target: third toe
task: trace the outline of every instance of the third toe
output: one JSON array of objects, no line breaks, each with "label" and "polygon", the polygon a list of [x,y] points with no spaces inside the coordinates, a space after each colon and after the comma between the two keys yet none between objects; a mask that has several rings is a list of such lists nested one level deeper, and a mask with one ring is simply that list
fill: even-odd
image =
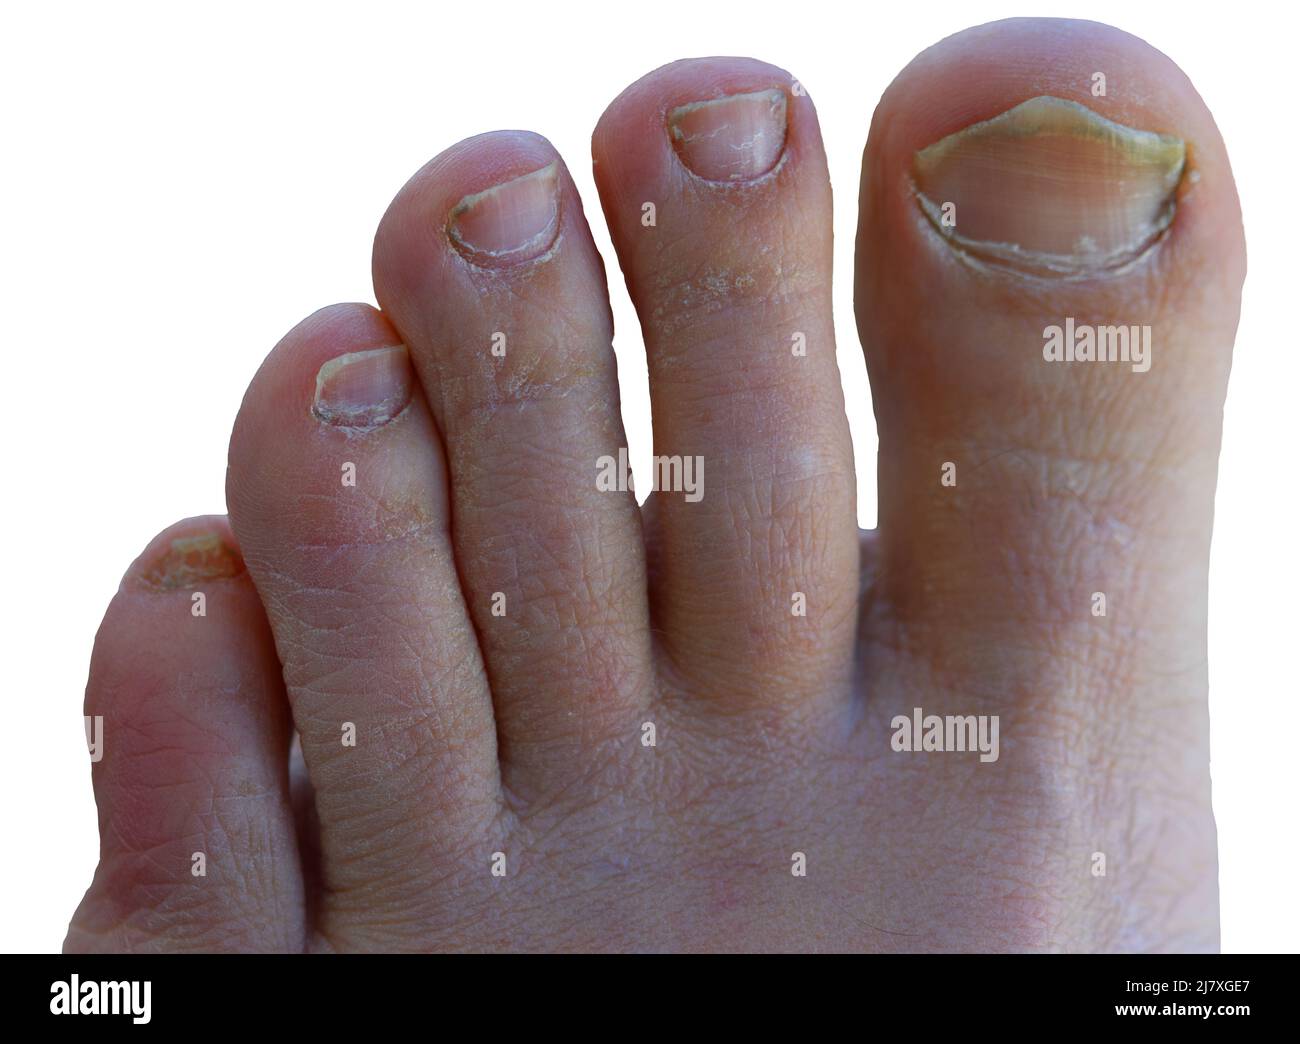
[{"label": "third toe", "polygon": [[501,132],[477,136],[450,148],[413,177],[394,200],[375,237],[374,276],[378,300],[410,347],[447,446],[454,549],[469,608],[481,644],[496,709],[504,778],[510,789],[526,798],[564,781],[591,761],[591,746],[625,743],[635,732],[652,691],[640,514],[630,490],[602,487],[600,462],[618,459],[626,444],[621,423],[612,327],[603,267],[589,233],[576,189],[560,157],[545,139],[526,132]]}]

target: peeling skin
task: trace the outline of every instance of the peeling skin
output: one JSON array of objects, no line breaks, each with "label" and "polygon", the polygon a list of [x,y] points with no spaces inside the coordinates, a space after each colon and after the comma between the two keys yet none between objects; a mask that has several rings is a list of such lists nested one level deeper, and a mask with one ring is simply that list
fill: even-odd
[{"label": "peeling skin", "polygon": [[[991,119],[960,130],[915,153],[912,184],[922,213],[950,246],[979,260],[1039,275],[1069,276],[1122,268],[1147,252],[1168,230],[1176,212],[1178,188],[1187,171],[1185,142],[1174,136],[1131,128],[1102,117],[1080,103],[1043,95],[1026,101]],[[956,225],[944,224],[944,203],[954,203]]]},{"label": "peeling skin", "polygon": [[239,552],[229,545],[217,533],[202,533],[171,540],[166,550],[140,578],[146,585],[163,590],[171,590],[193,588],[206,581],[230,578],[243,573],[244,565]]}]

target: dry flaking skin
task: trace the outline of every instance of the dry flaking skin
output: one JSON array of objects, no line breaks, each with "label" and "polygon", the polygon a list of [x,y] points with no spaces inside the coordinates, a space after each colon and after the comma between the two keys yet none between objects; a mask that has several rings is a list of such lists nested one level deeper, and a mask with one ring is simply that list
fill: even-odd
[{"label": "dry flaking skin", "polygon": [[912,173],[918,202],[929,220],[951,245],[978,259],[1042,275],[1072,276],[1121,267],[1144,253],[1171,224],[1176,208],[1176,193],[1186,167],[1186,144],[1178,137],[1128,127],[1101,116],[1079,103],[1042,95],[1026,101],[993,118],[964,128],[915,153]]}]

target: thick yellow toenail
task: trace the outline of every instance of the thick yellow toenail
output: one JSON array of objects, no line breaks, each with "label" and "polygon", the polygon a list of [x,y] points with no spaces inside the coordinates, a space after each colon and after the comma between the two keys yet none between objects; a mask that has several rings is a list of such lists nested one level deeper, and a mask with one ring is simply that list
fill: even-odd
[{"label": "thick yellow toenail", "polygon": [[955,247],[976,258],[1042,274],[1068,275],[1119,267],[1144,253],[1170,225],[1176,208],[1175,194],[1185,169],[1186,147],[1178,137],[1130,128],[1103,117],[1077,102],[1046,96],[1030,99],[998,116],[949,135],[915,154],[913,173],[918,201],[935,228]]},{"label": "thick yellow toenail", "polygon": [[244,568],[241,555],[217,533],[201,533],[172,540],[165,551],[142,576],[142,580],[149,585],[166,590],[192,588],[205,581],[232,577],[240,574]]}]

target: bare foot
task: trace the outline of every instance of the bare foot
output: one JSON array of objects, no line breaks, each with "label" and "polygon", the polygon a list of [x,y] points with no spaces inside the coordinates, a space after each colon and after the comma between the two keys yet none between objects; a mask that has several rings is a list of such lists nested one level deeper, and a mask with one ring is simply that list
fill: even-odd
[{"label": "bare foot", "polygon": [[[944,40],[905,68],[879,104],[864,157],[856,297],[880,429],[880,529],[856,530],[852,455],[831,330],[831,192],[813,104],[789,73],[747,58],[680,61],[637,81],[606,110],[592,141],[602,205],[645,334],[661,485],[641,510],[627,488],[605,273],[564,162],[544,138],[518,131],[458,143],[415,174],[382,220],[373,253],[378,310],[345,304],[317,312],[277,345],[248,390],[229,449],[229,519],[191,519],[158,536],[128,573],[96,641],[86,714],[103,717],[103,758],[95,765],[102,861],[68,935],[67,950],[1213,950],[1218,944],[1215,833],[1209,798],[1205,647],[1207,562],[1221,414],[1244,269],[1243,237],[1229,164],[1210,115],[1177,67],[1141,41],[1096,23],[1025,19],[987,25]],[[1097,66],[1130,86],[1101,100],[1086,91]],[[290,770],[295,729],[310,786]]]}]

